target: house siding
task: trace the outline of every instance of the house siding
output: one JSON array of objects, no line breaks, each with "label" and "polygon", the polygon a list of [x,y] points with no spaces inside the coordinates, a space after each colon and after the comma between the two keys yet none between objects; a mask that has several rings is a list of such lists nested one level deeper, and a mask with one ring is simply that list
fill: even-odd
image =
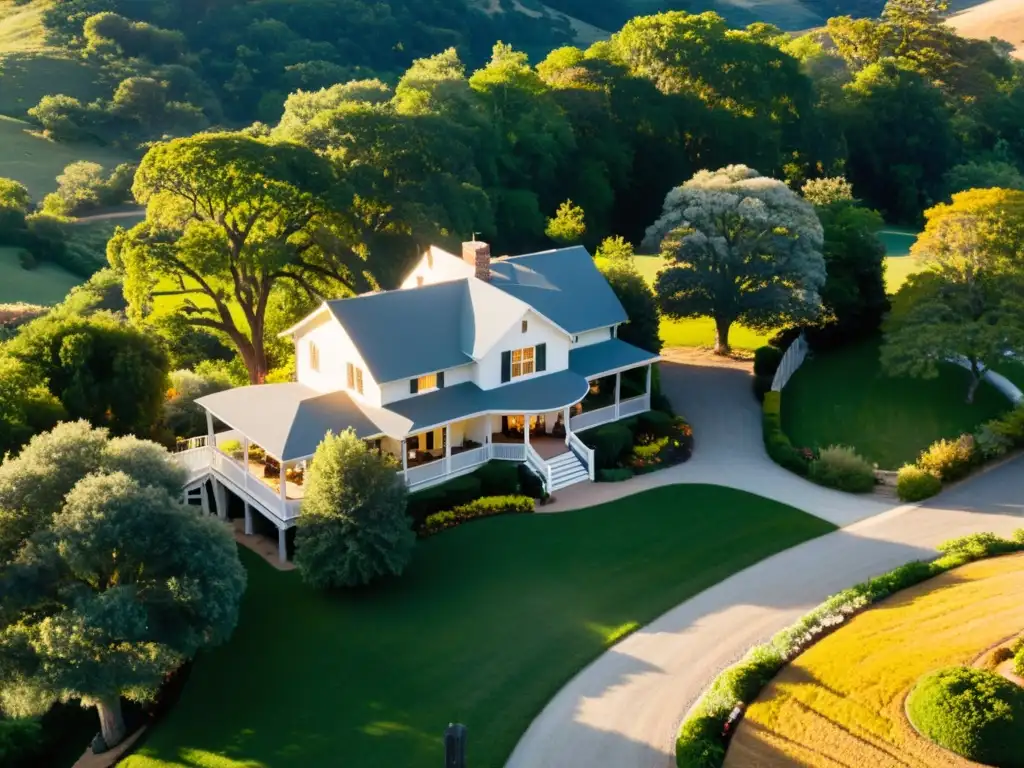
[{"label": "house siding", "polygon": [[501,375],[501,357],[503,352],[540,344],[546,344],[546,371],[528,376],[513,378],[508,383],[516,383],[530,378],[568,369],[569,340],[564,333],[531,309],[523,317],[527,322],[527,331],[523,334],[520,321],[514,324],[476,365],[474,382],[482,389],[491,389],[502,386]]},{"label": "house siding", "polygon": [[460,257],[442,250],[432,245],[429,252],[430,259],[426,253],[419,261],[403,282],[401,288],[415,288],[418,284],[418,278],[422,277],[424,285],[463,279],[473,274],[475,270],[468,266]]},{"label": "house siding", "polygon": [[[323,393],[346,389],[355,398],[376,406],[381,405],[381,391],[371,375],[364,361],[349,337],[340,324],[331,319],[303,330],[296,338],[296,375],[299,382]],[[350,362],[363,370],[363,394],[346,388],[346,364]],[[310,364],[310,341],[317,346],[319,361],[319,371],[313,370]]]},{"label": "house siding", "polygon": [[608,326],[597,329],[588,331],[575,335],[577,340],[572,345],[573,349],[603,342],[609,340],[610,335]]},{"label": "house siding", "polygon": [[[411,394],[410,389],[409,379],[403,379],[395,381],[386,382],[381,385],[382,406],[398,401],[417,396],[421,393]],[[472,364],[444,369],[444,383],[446,388],[474,380]]]}]

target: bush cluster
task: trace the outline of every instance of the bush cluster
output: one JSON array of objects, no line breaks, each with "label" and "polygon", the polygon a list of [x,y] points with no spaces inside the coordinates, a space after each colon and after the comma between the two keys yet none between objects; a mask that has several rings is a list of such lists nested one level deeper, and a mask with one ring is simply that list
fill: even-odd
[{"label": "bush cluster", "polygon": [[967,475],[974,464],[976,455],[974,438],[970,435],[963,435],[955,440],[949,440],[941,439],[935,442],[918,457],[917,466],[923,470],[937,476],[944,482],[954,481]]},{"label": "bush cluster", "polygon": [[754,355],[754,368],[753,387],[755,396],[759,402],[763,400],[764,396],[770,391],[773,384],[776,372],[784,355],[784,351],[777,346],[765,345],[756,349]]},{"label": "bush cluster", "polygon": [[852,493],[864,493],[872,491],[876,482],[872,465],[852,448],[844,446],[835,445],[821,450],[817,459],[810,464],[808,476],[814,483]]},{"label": "bush cluster", "polygon": [[1024,550],[1024,529],[1018,529],[1010,540],[989,533],[972,535],[944,542],[937,548],[942,554],[937,560],[911,562],[832,596],[788,627],[775,634],[767,643],[753,647],[741,661],[725,670],[716,678],[680,727],[676,745],[676,761],[679,768],[718,768],[723,764],[727,742],[726,724],[734,707],[748,705],[787,662],[801,653],[825,633],[838,627],[859,611],[895,593],[967,563],[992,556]]},{"label": "bush cluster", "polygon": [[594,459],[597,469],[610,469],[616,467],[627,455],[633,444],[633,433],[624,422],[612,422],[581,433],[580,437],[586,445],[594,450]]},{"label": "bush cluster", "polygon": [[794,447],[782,429],[781,420],[781,392],[771,391],[765,394],[762,407],[763,411],[763,439],[766,450],[770,458],[779,465],[802,476],[808,476],[811,461],[813,457]]},{"label": "bush cluster", "polygon": [[498,496],[515,494],[519,492],[519,481],[518,464],[505,461],[490,461],[471,473],[479,479],[481,488],[481,495],[486,496]]},{"label": "bush cluster", "polygon": [[906,502],[913,502],[920,501],[935,495],[941,490],[941,480],[935,475],[928,472],[913,464],[907,464],[900,468],[897,475],[897,494],[900,500]]},{"label": "bush cluster", "polygon": [[964,667],[954,667],[935,671],[921,678],[907,698],[906,710],[911,723],[924,735],[939,745],[973,761],[1010,768],[1020,768],[1024,763],[1024,690],[993,671]]},{"label": "bush cluster", "polygon": [[692,428],[683,420],[664,411],[650,410],[632,418],[594,428],[580,433],[580,439],[595,451],[596,478],[600,481],[618,482],[637,474],[648,472],[687,461],[692,453],[693,441]]},{"label": "bush cluster", "polygon": [[526,496],[543,501],[547,499],[549,494],[544,490],[543,481],[539,475],[526,463],[515,464],[518,471],[519,490]]},{"label": "bush cluster", "polygon": [[454,478],[441,484],[422,490],[410,493],[407,498],[407,513],[412,519],[413,528],[419,530],[428,516],[469,503],[482,496],[482,487],[480,479],[471,474]]},{"label": "bush cluster", "polygon": [[474,519],[509,513],[528,513],[534,511],[534,499],[528,496],[518,495],[505,495],[503,496],[486,496],[449,510],[436,513],[427,517],[418,533],[422,539]]}]

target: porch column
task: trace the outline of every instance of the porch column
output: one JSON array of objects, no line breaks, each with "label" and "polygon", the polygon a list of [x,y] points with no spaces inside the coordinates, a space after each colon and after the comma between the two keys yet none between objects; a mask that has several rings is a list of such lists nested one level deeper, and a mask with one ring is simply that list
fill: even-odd
[{"label": "porch column", "polygon": [[243,464],[244,470],[243,483],[244,487],[248,488],[250,471],[249,460],[249,441],[247,437],[243,436]]},{"label": "porch column", "polygon": [[217,514],[219,519],[223,520],[227,520],[227,490],[218,480],[214,479],[214,491],[217,508]]},{"label": "porch column", "polygon": [[279,561],[286,564],[287,560],[286,532],[286,528],[278,528],[278,539]]},{"label": "porch column", "polygon": [[565,445],[569,444],[571,432],[570,427],[570,417],[571,407],[567,405],[563,410],[563,422],[565,434]]},{"label": "porch column", "polygon": [[283,459],[279,460],[280,478],[280,497],[282,505],[282,514],[285,510],[286,498],[286,463]]},{"label": "porch column", "polygon": [[445,473],[447,474],[451,472],[451,456],[452,448],[451,423],[449,422],[444,426],[445,444]]},{"label": "porch column", "polygon": [[614,403],[615,411],[615,418],[619,419],[620,400],[621,371],[615,375],[615,399]]},{"label": "porch column", "polygon": [[652,392],[651,386],[652,382],[652,373],[653,363],[649,363],[647,367],[646,376],[646,404],[649,410],[650,409]]},{"label": "porch column", "polygon": [[529,415],[524,413],[523,415],[524,433],[524,443],[527,447],[530,443],[529,436],[529,432],[530,420]]},{"label": "porch column", "polygon": [[252,520],[252,514],[251,507],[248,501],[246,501],[244,507],[244,535],[252,535],[253,531]]},{"label": "porch column", "polygon": [[484,444],[486,445],[492,443],[492,416],[489,412],[486,417],[485,433],[485,437]]},{"label": "porch column", "polygon": [[207,486],[204,481],[200,487],[200,496],[201,508],[204,515],[205,516],[210,514],[210,507]]},{"label": "porch column", "polygon": [[208,444],[215,447],[215,438],[212,414],[208,411],[206,411],[205,416],[206,416],[207,430]]},{"label": "porch column", "polygon": [[403,477],[407,484],[408,477],[407,479],[408,466],[407,465],[408,459],[407,442],[405,437],[401,441],[400,446],[402,462]]}]

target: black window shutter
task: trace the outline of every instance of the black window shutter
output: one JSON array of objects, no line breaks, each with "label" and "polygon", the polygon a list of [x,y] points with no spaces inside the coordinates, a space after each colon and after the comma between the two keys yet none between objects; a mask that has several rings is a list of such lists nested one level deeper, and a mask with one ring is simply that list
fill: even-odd
[{"label": "black window shutter", "polygon": [[436,377],[437,383],[437,388],[444,388],[445,384],[444,377],[444,371],[438,372]]},{"label": "black window shutter", "polygon": [[426,433],[426,450],[432,450],[434,447],[434,431],[432,430]]},{"label": "black window shutter", "polygon": [[546,370],[546,343],[542,343],[535,346],[535,367],[537,372],[542,372]]},{"label": "black window shutter", "polygon": [[418,394],[418,379],[413,377],[410,381],[410,394]]},{"label": "black window shutter", "polygon": [[610,338],[615,338],[615,331],[614,326],[613,326],[609,328],[609,334]]},{"label": "black window shutter", "polygon": [[504,383],[509,382],[511,378],[511,358],[512,354],[511,351],[502,352],[501,361],[501,382]]}]

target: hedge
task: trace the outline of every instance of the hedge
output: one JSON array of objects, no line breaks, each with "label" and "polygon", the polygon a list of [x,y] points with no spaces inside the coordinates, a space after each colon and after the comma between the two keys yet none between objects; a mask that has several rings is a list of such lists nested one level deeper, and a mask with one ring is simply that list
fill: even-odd
[{"label": "hedge", "polygon": [[500,496],[488,496],[477,499],[470,503],[458,506],[451,510],[435,513],[426,518],[419,532],[420,537],[424,538],[474,519],[509,513],[528,513],[534,511],[534,499],[528,496],[516,495],[504,495]]},{"label": "hedge", "polygon": [[613,422],[582,432],[579,436],[582,441],[595,452],[594,460],[597,469],[610,469],[616,467],[624,458],[632,447],[633,441],[633,433],[626,422]]},{"label": "hedge", "polygon": [[414,529],[419,529],[430,515],[472,502],[483,495],[481,480],[476,476],[471,474],[452,479],[436,486],[410,493],[407,498],[407,513],[412,519]]},{"label": "hedge", "polygon": [[785,665],[819,639],[823,634],[840,626],[859,611],[897,592],[970,562],[1006,553],[1024,551],[1024,529],[1018,529],[1009,540],[985,532],[950,540],[937,547],[941,555],[936,560],[911,562],[832,596],[790,626],[777,633],[766,643],[752,648],[742,660],[726,669],[718,675],[681,725],[676,744],[676,761],[679,768],[719,768],[723,763],[730,732],[726,727],[737,704],[744,708],[754,701],[764,687]]},{"label": "hedge", "polygon": [[519,493],[519,474],[517,464],[506,461],[495,460],[487,463],[475,470],[472,474],[479,478],[482,496],[490,496],[510,495]]},{"label": "hedge", "polygon": [[626,467],[621,468],[601,469],[597,471],[597,478],[599,482],[619,482],[631,479],[634,475],[633,469]]},{"label": "hedge", "polygon": [[774,377],[775,374],[784,356],[784,352],[777,347],[769,345],[764,345],[754,350],[754,361],[753,368],[755,376],[765,376]]},{"label": "hedge", "polygon": [[781,420],[781,392],[771,391],[765,394],[762,406],[763,420],[763,438],[765,447],[769,456],[773,461],[787,469],[803,476],[808,474],[810,463],[810,459],[794,447],[782,429]]}]

